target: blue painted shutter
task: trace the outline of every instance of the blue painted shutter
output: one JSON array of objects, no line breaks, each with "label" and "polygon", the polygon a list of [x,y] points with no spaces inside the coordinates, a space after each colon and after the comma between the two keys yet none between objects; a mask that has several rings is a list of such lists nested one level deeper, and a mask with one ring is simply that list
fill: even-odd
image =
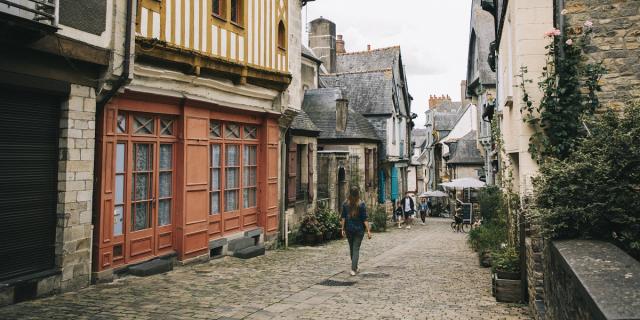
[{"label": "blue painted shutter", "polygon": [[391,168],[391,198],[394,199],[398,199],[398,174],[397,169],[395,166]]},{"label": "blue painted shutter", "polygon": [[382,168],[379,172],[379,203],[384,203],[385,201],[385,176],[384,171]]}]

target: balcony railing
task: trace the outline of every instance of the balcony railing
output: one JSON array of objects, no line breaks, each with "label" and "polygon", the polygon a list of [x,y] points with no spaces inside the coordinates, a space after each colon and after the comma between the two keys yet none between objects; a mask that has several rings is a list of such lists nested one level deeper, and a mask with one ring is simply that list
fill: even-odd
[{"label": "balcony railing", "polygon": [[59,0],[0,0],[0,12],[16,16],[55,27],[58,23],[59,11]]}]

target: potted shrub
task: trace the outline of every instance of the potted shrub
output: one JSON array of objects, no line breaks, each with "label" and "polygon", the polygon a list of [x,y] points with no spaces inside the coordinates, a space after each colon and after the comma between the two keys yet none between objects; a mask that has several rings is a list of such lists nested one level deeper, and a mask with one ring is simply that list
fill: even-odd
[{"label": "potted shrub", "polygon": [[315,215],[307,215],[302,220],[299,228],[300,234],[302,238],[302,242],[306,244],[319,244],[322,240],[323,234],[323,230],[322,226]]},{"label": "potted shrub", "polygon": [[318,221],[321,225],[323,236],[326,241],[332,240],[340,237],[340,217],[335,211],[328,209],[320,209],[316,214]]},{"label": "potted shrub", "polygon": [[377,232],[385,232],[387,229],[387,224],[388,218],[384,207],[380,206],[375,206],[377,207],[372,207],[368,209],[369,216],[369,220],[371,227],[372,231]]},{"label": "potted shrub", "polygon": [[492,254],[492,276],[493,290],[492,290],[497,301],[502,302],[518,302],[522,300],[521,293],[522,295],[519,262],[519,255],[515,248],[507,247]]}]

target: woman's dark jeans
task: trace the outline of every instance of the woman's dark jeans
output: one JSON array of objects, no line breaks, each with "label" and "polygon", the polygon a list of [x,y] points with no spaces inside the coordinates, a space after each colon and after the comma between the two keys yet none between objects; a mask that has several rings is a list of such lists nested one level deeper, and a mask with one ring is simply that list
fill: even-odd
[{"label": "woman's dark jeans", "polygon": [[350,254],[352,264],[351,269],[355,272],[358,268],[359,255],[360,247],[365,233],[347,233],[347,239],[349,244]]}]

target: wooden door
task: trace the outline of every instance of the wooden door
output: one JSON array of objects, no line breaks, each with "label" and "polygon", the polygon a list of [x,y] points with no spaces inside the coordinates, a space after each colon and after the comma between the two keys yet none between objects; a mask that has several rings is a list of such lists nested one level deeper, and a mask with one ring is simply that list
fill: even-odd
[{"label": "wooden door", "polygon": [[129,190],[128,195],[130,199],[128,209],[124,219],[128,222],[128,229],[125,235],[128,251],[127,255],[128,261],[140,259],[154,254],[155,249],[154,240],[154,224],[157,206],[155,194],[156,188],[155,151],[157,146],[155,143],[143,142],[132,142],[129,155],[131,172],[129,182]]}]

